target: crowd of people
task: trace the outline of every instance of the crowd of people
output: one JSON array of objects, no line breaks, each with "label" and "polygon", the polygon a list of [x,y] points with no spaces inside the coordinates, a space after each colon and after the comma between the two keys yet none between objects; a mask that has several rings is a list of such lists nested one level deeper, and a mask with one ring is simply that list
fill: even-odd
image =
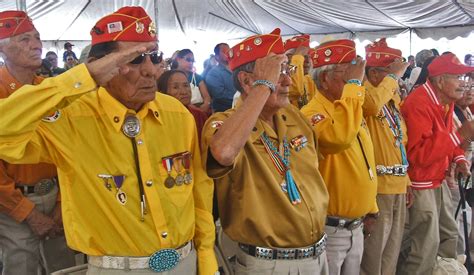
[{"label": "crowd of people", "polygon": [[358,55],[354,41],[346,39],[327,41],[311,49],[309,35],[299,35],[283,42],[279,28],[270,33],[252,36],[231,47],[223,42],[215,46],[211,64],[201,76],[194,69],[194,53],[189,49],[177,50],[171,59],[165,60],[159,48],[155,24],[142,7],[124,7],[99,19],[91,29],[91,42],[85,62],[79,62],[68,41],[62,58],[68,68],[60,69],[56,52],[48,52],[43,61],[40,35],[29,16],[23,11],[0,11],[0,54],[5,63],[0,68],[0,246],[3,274],[36,274],[42,270],[47,273],[74,265],[74,250],[87,255],[88,274],[220,274],[215,251],[216,219],[226,235],[238,246],[232,267],[235,274],[328,274],[332,275],[423,274],[467,274],[463,265],[471,256],[466,246],[474,242],[474,234],[464,234],[463,223],[474,221],[455,217],[455,207],[464,193],[457,181],[469,182],[474,138],[473,57],[467,54],[463,64],[453,53],[424,50],[404,60],[401,50],[391,48],[383,37],[366,46],[365,57]]}]

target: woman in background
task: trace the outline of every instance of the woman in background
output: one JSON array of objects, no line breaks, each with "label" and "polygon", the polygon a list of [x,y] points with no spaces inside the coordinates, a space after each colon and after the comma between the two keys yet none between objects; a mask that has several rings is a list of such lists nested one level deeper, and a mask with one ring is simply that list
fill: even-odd
[{"label": "woman in background", "polygon": [[187,74],[180,70],[171,70],[163,73],[160,77],[157,82],[157,87],[160,92],[167,94],[176,98],[184,105],[186,106],[193,116],[194,116],[198,132],[198,136],[200,141],[201,132],[202,128],[208,117],[206,113],[191,104],[191,88],[187,78]]},{"label": "woman in background", "polygon": [[193,53],[190,49],[183,49],[178,52],[173,62],[171,69],[176,69],[186,72],[187,79],[190,84],[192,89],[198,89],[202,98],[202,100],[192,102],[194,105],[207,114],[211,114],[211,98],[208,92],[208,90],[203,78],[198,74],[194,70],[194,63],[195,61]]}]

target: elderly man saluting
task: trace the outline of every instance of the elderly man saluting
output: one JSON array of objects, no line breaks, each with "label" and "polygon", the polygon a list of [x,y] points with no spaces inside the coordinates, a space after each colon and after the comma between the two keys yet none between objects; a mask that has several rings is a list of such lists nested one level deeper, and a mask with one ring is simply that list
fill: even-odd
[{"label": "elderly man saluting", "polygon": [[216,179],[219,212],[224,230],[230,238],[239,243],[236,274],[327,274],[327,265],[325,251],[326,236],[323,231],[328,198],[325,186],[318,169],[318,159],[317,140],[309,124],[299,111],[289,103],[288,90],[291,83],[291,69],[288,64],[280,34],[280,29],[276,29],[272,33],[250,37],[233,47],[228,53],[235,85],[242,94],[243,101],[235,108],[222,113],[216,113],[207,121],[202,133],[203,162],[209,175]]},{"label": "elderly man saluting", "polygon": [[57,165],[62,193],[65,232],[69,247],[89,255],[89,274],[118,274],[166,272],[170,274],[196,274],[198,266],[199,274],[213,274],[217,269],[214,251],[214,226],[211,212],[212,204],[213,184],[202,168],[196,129],[192,115],[176,100],[168,96],[156,93],[156,72],[162,57],[158,51],[155,26],[142,7],[125,7],[100,19],[91,30],[92,44],[88,65],[80,65],[57,77],[45,80],[40,85],[24,87],[8,98],[0,101],[0,110],[5,110],[0,121],[0,157],[11,162],[48,162]]}]

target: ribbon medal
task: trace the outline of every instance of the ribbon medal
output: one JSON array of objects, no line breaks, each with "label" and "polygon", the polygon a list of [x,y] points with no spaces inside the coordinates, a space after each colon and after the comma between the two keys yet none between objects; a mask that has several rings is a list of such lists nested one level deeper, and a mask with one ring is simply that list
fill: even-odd
[{"label": "ribbon medal", "polygon": [[125,205],[127,201],[127,196],[126,194],[121,188],[123,185],[125,177],[124,175],[119,175],[117,176],[113,176],[113,181],[115,185],[117,191],[116,196],[116,198],[120,204]]},{"label": "ribbon medal", "polygon": [[183,163],[185,171],[184,179],[184,183],[186,184],[190,184],[192,181],[192,175],[190,171],[191,160],[191,156],[192,157],[190,152],[187,152],[183,154]]},{"label": "ribbon medal", "polygon": [[112,191],[112,186],[109,181],[109,180],[113,178],[113,176],[112,175],[104,174],[98,174],[98,177],[102,179],[103,179],[104,183],[104,186],[110,191]]},{"label": "ribbon medal", "polygon": [[173,160],[175,170],[177,173],[175,180],[177,186],[181,186],[185,181],[185,179],[183,175],[182,176],[183,164],[183,159],[182,155],[176,156]]},{"label": "ribbon medal", "polygon": [[168,176],[165,180],[164,185],[165,183],[165,187],[170,188],[172,188],[176,183],[174,179],[171,175],[171,173],[173,165],[173,160],[171,157],[167,157],[162,159],[162,164],[165,169],[166,169]]},{"label": "ribbon medal", "polygon": [[290,144],[291,148],[298,152],[299,151],[307,145],[307,141],[308,142],[306,137],[302,135],[299,135],[290,140]]}]

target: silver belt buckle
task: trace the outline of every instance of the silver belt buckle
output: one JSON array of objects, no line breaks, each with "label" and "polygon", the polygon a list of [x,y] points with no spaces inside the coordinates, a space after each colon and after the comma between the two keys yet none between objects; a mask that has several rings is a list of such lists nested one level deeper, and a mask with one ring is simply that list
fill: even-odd
[{"label": "silver belt buckle", "polygon": [[406,175],[406,170],[407,170],[405,166],[403,165],[395,165],[393,168],[393,175],[398,176],[402,176]]},{"label": "silver belt buckle", "polygon": [[385,166],[381,165],[377,165],[376,167],[376,171],[378,175],[385,175],[387,172],[387,168]]},{"label": "silver belt buckle", "polygon": [[41,179],[34,187],[34,193],[37,195],[42,196],[48,194],[53,188],[55,183],[54,182],[52,179]]},{"label": "silver belt buckle", "polygon": [[348,230],[353,230],[359,227],[362,223],[362,219],[361,218],[357,218],[359,219],[356,219],[350,222],[348,226],[347,227]]}]

